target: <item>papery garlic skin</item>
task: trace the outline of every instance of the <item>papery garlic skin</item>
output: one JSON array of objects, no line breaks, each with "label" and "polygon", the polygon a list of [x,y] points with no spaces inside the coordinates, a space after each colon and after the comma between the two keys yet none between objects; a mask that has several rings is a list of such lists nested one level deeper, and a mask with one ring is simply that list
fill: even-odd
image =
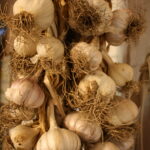
[{"label": "papery garlic skin", "polygon": [[102,143],[97,143],[97,144],[93,146],[94,147],[89,150],[120,150],[116,145],[110,142],[106,142]]},{"label": "papery garlic skin", "polygon": [[80,82],[78,86],[78,90],[79,92],[82,96],[87,95],[89,94],[89,90],[92,91],[93,91],[93,87],[94,81],[98,86],[98,88],[96,92],[97,94],[103,97],[112,98],[113,98],[114,95],[116,91],[116,86],[114,81],[108,76],[103,72],[102,71],[98,71],[94,74],[90,74],[85,76]]},{"label": "papery garlic skin", "polygon": [[13,144],[16,149],[27,150],[32,150],[36,142],[38,134],[39,134],[40,130],[38,129],[31,128],[26,126],[20,125],[16,126],[16,127],[9,130],[9,135],[11,140]]},{"label": "papery garlic skin", "polygon": [[108,122],[113,125],[116,126],[127,125],[125,124],[129,125],[134,123],[134,120],[135,122],[137,118],[139,113],[139,110],[136,104],[132,101],[128,99],[124,99],[122,100],[117,104],[116,105],[116,106],[111,109],[110,114],[108,118]]},{"label": "papery garlic skin", "polygon": [[78,43],[72,48],[70,53],[71,55],[72,60],[75,61],[79,59],[79,60],[83,58],[81,58],[82,54],[86,60],[89,64],[89,69],[92,71],[98,69],[100,64],[101,64],[102,60],[102,56],[100,50],[99,52],[97,47],[92,45],[85,42],[80,42]]},{"label": "papery garlic skin", "polygon": [[87,120],[89,119],[87,115],[87,114],[80,112],[73,112],[75,113],[68,114],[65,119],[64,122],[65,126],[70,130],[73,131],[80,136],[81,139],[87,142],[93,143],[97,142],[100,138],[102,133],[102,129],[101,129],[100,125],[93,121]]},{"label": "papery garlic skin", "polygon": [[56,128],[54,129],[53,129],[49,131],[42,135],[38,142],[36,146],[36,150],[80,150],[81,144],[79,137],[74,133],[70,131],[65,129]]},{"label": "papery garlic skin", "polygon": [[14,41],[14,49],[19,55],[24,57],[31,56],[35,55],[36,53],[36,47],[37,41],[35,39],[31,39],[30,37],[21,36],[17,36]]},{"label": "papery garlic skin", "polygon": [[35,81],[28,79],[20,79],[12,83],[11,87],[6,90],[5,95],[8,100],[14,102],[15,104],[22,105],[26,107],[33,108],[37,108],[41,106],[43,104],[45,97],[44,93],[37,83]]},{"label": "papery garlic skin", "polygon": [[39,57],[44,58],[48,58],[50,60],[54,61],[55,63],[59,63],[63,60],[64,56],[64,46],[62,42],[56,38],[52,37],[44,37],[46,38],[42,38],[37,45],[37,52]]},{"label": "papery garlic skin", "polygon": [[45,29],[46,29],[53,23],[54,19],[54,5],[52,1],[53,0],[18,0],[14,3],[13,10],[13,14],[15,15],[20,13],[24,11],[29,13],[33,15],[36,26],[37,25],[44,30]]},{"label": "papery garlic skin", "polygon": [[128,37],[125,34],[125,32],[128,26],[130,18],[131,18],[132,14],[132,12],[128,9],[121,9],[119,10],[115,10],[113,13],[113,17],[111,26],[115,29],[117,30],[115,31],[111,31],[113,32],[106,33],[106,41],[110,44],[114,46],[118,46],[122,44]]},{"label": "papery garlic skin", "polygon": [[113,79],[118,86],[125,86],[127,82],[131,81],[132,80],[134,75],[134,71],[132,67],[130,65],[123,63],[115,63],[109,66],[109,70],[108,72],[109,76]]}]

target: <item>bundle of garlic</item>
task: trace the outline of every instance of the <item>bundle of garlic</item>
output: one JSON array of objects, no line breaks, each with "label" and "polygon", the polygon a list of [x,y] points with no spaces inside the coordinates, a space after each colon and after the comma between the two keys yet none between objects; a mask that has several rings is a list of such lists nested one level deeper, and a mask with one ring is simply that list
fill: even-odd
[{"label": "bundle of garlic", "polygon": [[[140,21],[140,15],[135,16],[132,10],[127,9],[117,10],[113,12],[111,6],[111,0],[24,0],[16,0],[13,6],[13,16],[12,18],[13,24],[7,27],[12,28],[12,31],[17,29],[17,34],[13,44],[15,52],[13,53],[11,62],[12,68],[13,81],[10,87],[5,92],[6,97],[15,107],[8,111],[10,118],[14,121],[16,117],[16,124],[12,124],[2,133],[0,128],[0,133],[8,135],[15,149],[30,150],[79,150],[84,148],[90,150],[127,150],[133,146],[137,119],[138,121],[139,107],[131,99],[134,92],[133,87],[133,82],[134,73],[133,69],[130,65],[123,63],[114,63],[107,52],[107,44],[117,46],[130,39],[136,39],[138,34],[142,31],[143,27],[142,20]],[[6,113],[2,112],[0,116],[1,121]],[[6,129],[6,122],[1,128]],[[128,97],[125,93],[130,93]],[[58,118],[58,123],[55,122]]]}]

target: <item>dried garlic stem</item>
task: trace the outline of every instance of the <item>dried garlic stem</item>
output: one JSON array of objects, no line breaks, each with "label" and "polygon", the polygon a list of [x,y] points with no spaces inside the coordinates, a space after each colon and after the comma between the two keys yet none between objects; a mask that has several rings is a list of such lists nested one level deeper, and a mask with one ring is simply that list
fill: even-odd
[{"label": "dried garlic stem", "polygon": [[[54,111],[54,105],[52,101],[49,101],[49,115],[50,113],[49,118],[50,118],[49,121],[50,125],[50,129],[53,129],[58,127],[56,121]],[[54,101],[54,100],[53,99],[53,101]]]},{"label": "dried garlic stem", "polygon": [[37,82],[38,82],[39,77],[41,74],[43,70],[44,69],[40,69],[33,75],[34,76],[30,78],[32,79]]},{"label": "dried garlic stem", "polygon": [[48,76],[48,73],[46,73],[45,77],[44,82],[50,93],[53,99],[53,102],[57,107],[63,118],[64,116],[65,118],[65,113],[61,103],[60,101],[60,97],[57,93],[57,92],[52,86]]},{"label": "dried garlic stem", "polygon": [[47,132],[46,131],[45,125],[46,127],[45,120],[45,114],[46,116],[45,111],[45,103],[46,105],[45,101],[44,104],[38,109],[39,117],[39,121],[40,127],[43,133]]},{"label": "dried garlic stem", "polygon": [[108,52],[102,51],[102,55],[104,60],[108,63],[109,66],[113,64],[114,64],[114,63],[111,58],[107,53]]}]

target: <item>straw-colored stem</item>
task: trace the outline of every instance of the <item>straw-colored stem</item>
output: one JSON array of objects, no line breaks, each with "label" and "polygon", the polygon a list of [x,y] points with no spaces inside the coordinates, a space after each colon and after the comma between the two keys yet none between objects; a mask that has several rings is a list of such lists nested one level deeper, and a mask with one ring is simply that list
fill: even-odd
[{"label": "straw-colored stem", "polygon": [[106,61],[109,66],[113,64],[114,63],[111,58],[107,53],[106,51],[102,51],[102,55],[104,60]]},{"label": "straw-colored stem", "polygon": [[44,82],[52,97],[53,101],[54,105],[55,104],[62,116],[63,117],[65,117],[65,113],[64,110],[60,101],[60,97],[57,93],[57,92],[53,87],[51,84],[50,80],[48,76],[48,73],[46,73],[45,77]]},{"label": "straw-colored stem", "polygon": [[45,129],[46,126],[45,121],[46,112],[45,114],[45,103],[46,105],[45,101],[44,104],[38,109],[39,117],[39,121],[40,127],[43,133],[47,132],[46,131],[46,127]]},{"label": "straw-colored stem", "polygon": [[55,117],[54,106],[53,102],[51,101],[49,101],[49,119],[50,129],[53,129],[58,127],[57,124]]}]

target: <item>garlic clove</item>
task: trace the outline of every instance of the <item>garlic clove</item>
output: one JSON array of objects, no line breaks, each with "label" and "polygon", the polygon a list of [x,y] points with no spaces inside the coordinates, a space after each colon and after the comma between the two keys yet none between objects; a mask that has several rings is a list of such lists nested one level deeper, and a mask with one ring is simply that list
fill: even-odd
[{"label": "garlic clove", "polygon": [[84,114],[86,113],[77,112],[73,112],[75,113],[68,114],[65,119],[64,122],[65,125],[69,130],[73,131],[80,136],[81,139],[87,142],[93,143],[97,142],[100,138],[102,133],[102,129],[101,128],[96,122],[92,121],[89,120],[88,115]]},{"label": "garlic clove", "polygon": [[38,134],[39,134],[40,130],[38,129],[36,129],[28,127],[21,125],[20,125],[16,126],[16,127],[9,130],[9,135],[13,144],[16,149],[28,150],[32,150],[36,142]]},{"label": "garlic clove", "polygon": [[120,150],[119,147],[118,147],[114,144],[110,142],[105,142],[103,143],[98,143],[93,146],[90,150]]},{"label": "garlic clove", "polygon": [[31,108],[37,108],[41,106],[43,104],[45,97],[44,93],[37,83],[35,81],[27,79],[20,79],[12,83],[11,87],[6,90],[5,95],[7,99],[15,103],[16,104],[25,106]]},{"label": "garlic clove", "polygon": [[110,114],[108,118],[108,122],[113,125],[116,126],[127,125],[125,124],[129,125],[134,123],[134,120],[135,122],[137,118],[139,113],[139,110],[135,103],[128,99],[122,99],[119,103],[118,101],[118,105],[117,103],[110,111]]}]

